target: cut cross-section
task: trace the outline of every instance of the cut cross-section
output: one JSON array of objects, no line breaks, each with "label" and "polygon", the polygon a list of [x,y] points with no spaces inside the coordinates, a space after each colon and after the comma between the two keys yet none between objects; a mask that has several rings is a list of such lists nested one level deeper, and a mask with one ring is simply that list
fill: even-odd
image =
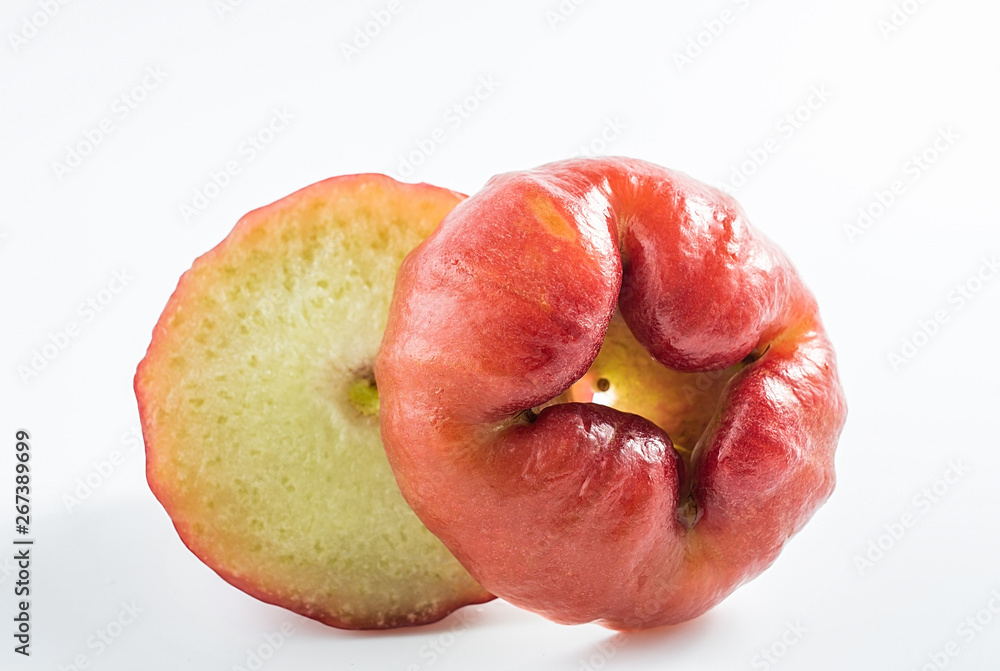
[{"label": "cut cross-section", "polygon": [[356,175],[325,180],[245,216],[223,242],[202,257],[184,274],[157,325],[147,355],[138,367],[135,384],[146,445],[148,482],[187,546],[223,578],[251,595],[334,626],[346,628],[384,628],[436,621],[460,606],[492,599],[423,525],[400,496],[379,436],[378,395],[372,368],[387,318],[396,275],[402,260],[464,196],[434,186],[402,184],[382,175]]}]

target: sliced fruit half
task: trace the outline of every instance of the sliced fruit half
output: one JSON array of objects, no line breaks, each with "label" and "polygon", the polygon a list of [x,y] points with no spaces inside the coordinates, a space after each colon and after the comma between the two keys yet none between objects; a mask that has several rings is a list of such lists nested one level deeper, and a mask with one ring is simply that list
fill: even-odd
[{"label": "sliced fruit half", "polygon": [[403,184],[383,175],[354,175],[322,181],[245,216],[223,242],[200,258],[182,276],[159,321],[134,379],[147,454],[147,480],[188,548],[227,581],[255,597],[339,628],[371,629],[430,623],[462,606],[492,599],[412,513],[398,489],[380,441],[377,393],[372,368],[386,322],[396,275],[402,260],[464,196],[434,186]]}]

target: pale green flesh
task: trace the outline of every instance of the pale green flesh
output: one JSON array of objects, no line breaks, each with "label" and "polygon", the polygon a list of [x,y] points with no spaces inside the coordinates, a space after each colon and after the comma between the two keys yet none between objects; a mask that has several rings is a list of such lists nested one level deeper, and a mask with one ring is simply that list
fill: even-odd
[{"label": "pale green flesh", "polygon": [[208,262],[196,264],[183,303],[170,322],[165,354],[164,402],[155,406],[158,448],[151,456],[151,478],[171,493],[164,502],[191,548],[227,578],[256,586],[266,600],[291,603],[298,611],[358,626],[416,623],[464,598],[482,601],[484,593],[438,540],[419,521],[400,495],[381,445],[372,365],[386,321],[396,272],[405,254],[425,236],[437,221],[383,223],[384,214],[357,212],[347,219],[315,207],[296,218],[320,217],[324,225],[272,222],[258,236],[249,235]]}]

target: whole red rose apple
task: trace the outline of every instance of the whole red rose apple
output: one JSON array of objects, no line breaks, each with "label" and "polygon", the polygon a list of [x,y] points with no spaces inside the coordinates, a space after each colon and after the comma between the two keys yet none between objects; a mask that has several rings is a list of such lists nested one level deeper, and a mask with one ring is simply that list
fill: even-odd
[{"label": "whole red rose apple", "polygon": [[832,348],[820,321],[815,301],[781,251],[749,225],[741,208],[730,196],[674,171],[630,159],[579,159],[493,178],[482,191],[457,206],[401,266],[375,371],[381,402],[381,438],[406,501],[486,590],[564,624],[596,621],[615,629],[636,629],[681,622],[704,612],[773,562],[783,545],[830,495],[834,485],[834,450],[847,413]]}]

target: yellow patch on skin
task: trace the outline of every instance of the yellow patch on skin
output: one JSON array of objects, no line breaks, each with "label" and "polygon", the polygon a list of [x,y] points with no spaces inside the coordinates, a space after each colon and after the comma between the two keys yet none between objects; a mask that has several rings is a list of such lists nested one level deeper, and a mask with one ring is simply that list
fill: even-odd
[{"label": "yellow patch on skin", "polygon": [[534,196],[528,201],[531,212],[535,217],[551,234],[569,241],[575,241],[578,235],[577,231],[569,223],[556,209],[552,201],[544,196]]}]

